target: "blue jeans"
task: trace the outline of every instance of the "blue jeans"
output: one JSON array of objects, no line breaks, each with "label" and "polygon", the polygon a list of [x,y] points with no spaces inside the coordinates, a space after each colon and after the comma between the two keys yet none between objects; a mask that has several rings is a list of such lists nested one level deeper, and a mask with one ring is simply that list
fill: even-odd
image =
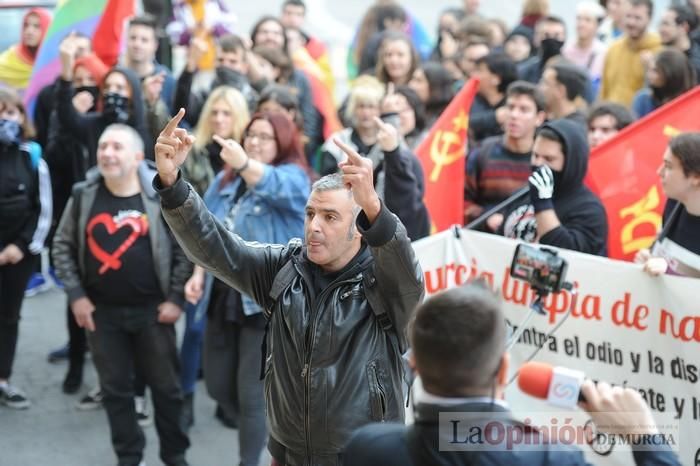
[{"label": "blue jeans", "polygon": [[196,322],[195,317],[197,306],[187,302],[185,308],[186,324],[180,354],[181,371],[180,378],[183,394],[188,395],[194,393],[198,374],[201,364],[202,346],[207,318],[206,315],[202,315],[200,319]]},{"label": "blue jeans", "polygon": [[88,340],[98,374],[103,396],[103,404],[108,417],[113,447],[118,457],[119,465],[137,465],[141,461],[145,444],[144,434],[137,421],[134,403],[134,375],[136,366],[151,389],[155,414],[155,423],[160,442],[160,457],[167,466],[186,465],[185,454],[190,442],[179,423],[183,400],[179,384],[178,363],[174,325],[157,323],[157,304],[138,306],[126,306],[104,305],[97,303],[93,315],[96,331],[87,333]]}]

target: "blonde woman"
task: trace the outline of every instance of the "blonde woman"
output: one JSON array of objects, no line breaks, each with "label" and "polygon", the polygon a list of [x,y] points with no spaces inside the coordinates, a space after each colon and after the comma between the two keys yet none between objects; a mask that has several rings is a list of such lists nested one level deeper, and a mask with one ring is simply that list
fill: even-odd
[{"label": "blonde woman", "polygon": [[192,152],[182,167],[183,176],[188,180],[201,196],[206,191],[214,177],[223,167],[223,162],[220,156],[221,146],[213,140],[214,135],[227,139],[241,141],[244,129],[250,120],[250,116],[246,100],[237,89],[227,86],[219,86],[211,92],[204,105],[194,132],[196,139]]},{"label": "blonde woman", "polygon": [[372,160],[374,168],[374,187],[389,209],[396,214],[406,227],[409,237],[413,240],[427,236],[429,232],[429,223],[428,214],[423,202],[424,186],[423,173],[420,163],[417,158],[407,146],[400,133],[400,116],[395,105],[393,112],[382,114],[382,103],[387,107],[392,107],[391,103],[400,97],[394,94],[385,95],[384,84],[377,79],[370,76],[361,76],[356,80],[348,98],[345,111],[349,126],[333,134],[324,144],[321,149],[322,164],[321,171],[322,175],[338,172],[338,164],[346,159],[334,141],[338,140],[354,149],[361,155]]}]

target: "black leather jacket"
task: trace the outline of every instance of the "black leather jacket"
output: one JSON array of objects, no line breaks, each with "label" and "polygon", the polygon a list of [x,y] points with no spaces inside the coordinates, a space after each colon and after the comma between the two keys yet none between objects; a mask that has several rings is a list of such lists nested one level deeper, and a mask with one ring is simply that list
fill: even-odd
[{"label": "black leather jacket", "polygon": [[[405,326],[414,308],[421,300],[424,292],[423,275],[403,225],[383,204],[379,215],[371,226],[363,212],[358,217],[357,225],[367,245],[356,257],[352,266],[316,294],[313,281],[314,265],[306,259],[305,248],[298,239],[283,246],[246,242],[226,229],[207,209],[200,198],[180,177],[174,186],[167,189],[159,189],[159,178],[154,179],[154,186],[161,194],[164,217],[187,255],[229,285],[251,296],[263,307],[270,318],[265,365],[265,395],[271,435],[271,451],[278,461],[288,465],[339,465],[339,454],[355,429],[373,421],[402,421],[404,417],[401,352],[406,349]],[[273,282],[280,269],[291,259],[295,273],[276,301],[269,296]],[[384,330],[366,295],[376,292],[371,298],[391,320],[392,329]]]}]

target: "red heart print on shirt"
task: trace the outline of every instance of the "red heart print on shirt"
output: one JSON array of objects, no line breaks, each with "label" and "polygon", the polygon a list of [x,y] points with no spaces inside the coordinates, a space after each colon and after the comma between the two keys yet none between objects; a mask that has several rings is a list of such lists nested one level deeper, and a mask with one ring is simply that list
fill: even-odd
[{"label": "red heart print on shirt", "polygon": [[[148,232],[148,224],[146,216],[141,214],[124,216],[119,215],[114,217],[108,213],[101,213],[92,218],[87,227],[87,242],[90,250],[94,257],[102,263],[99,272],[100,275],[105,274],[109,269],[118,270],[122,264],[120,258],[133,244],[137,240],[139,236],[145,236]],[[123,228],[131,228],[131,232],[127,238],[111,253],[104,250],[95,240],[92,232],[97,225],[103,225],[106,229],[108,234],[112,235]]]}]

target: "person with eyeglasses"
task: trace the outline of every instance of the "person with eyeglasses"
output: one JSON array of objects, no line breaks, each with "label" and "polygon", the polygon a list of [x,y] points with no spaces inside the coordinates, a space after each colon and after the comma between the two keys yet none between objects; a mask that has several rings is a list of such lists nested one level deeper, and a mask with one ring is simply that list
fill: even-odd
[{"label": "person with eyeglasses", "polygon": [[[310,192],[311,173],[301,146],[299,134],[294,124],[282,114],[260,113],[254,115],[243,131],[242,146],[232,138],[225,138],[214,132],[211,139],[221,148],[220,155],[224,165],[202,197],[206,206],[227,229],[245,240],[263,243],[284,244],[294,237],[302,237],[306,200]],[[206,319],[203,344],[203,369],[207,391],[218,403],[217,417],[228,427],[238,427],[241,465],[257,465],[268,435],[266,426],[263,383],[260,379],[260,349],[264,338],[266,321],[261,308],[251,297],[230,287],[197,265],[193,274],[184,287],[186,299],[195,306],[193,319]],[[182,422],[192,424],[191,409],[189,418]]]}]

